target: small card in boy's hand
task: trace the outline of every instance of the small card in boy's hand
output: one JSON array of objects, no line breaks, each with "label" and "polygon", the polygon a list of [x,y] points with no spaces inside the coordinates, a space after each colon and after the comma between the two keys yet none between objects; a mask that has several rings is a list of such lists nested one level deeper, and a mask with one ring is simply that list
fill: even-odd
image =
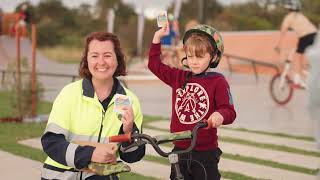
[{"label": "small card in boy's hand", "polygon": [[157,17],[157,21],[158,27],[164,27],[167,23],[168,22],[167,13],[166,11],[161,11]]},{"label": "small card in boy's hand", "polygon": [[132,102],[131,104],[131,100],[130,97],[125,95],[119,94],[115,94],[114,98],[115,98],[114,112],[118,113],[119,114],[123,114],[123,108],[129,106],[131,106]]}]

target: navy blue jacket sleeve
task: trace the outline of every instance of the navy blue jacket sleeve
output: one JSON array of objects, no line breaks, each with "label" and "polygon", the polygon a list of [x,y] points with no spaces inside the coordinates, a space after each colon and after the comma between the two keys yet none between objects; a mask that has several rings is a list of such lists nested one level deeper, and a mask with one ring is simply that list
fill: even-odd
[{"label": "navy blue jacket sleeve", "polygon": [[[145,145],[139,147],[131,151],[127,151],[125,152],[121,151],[122,148],[131,145],[128,143],[122,143],[120,147],[120,151],[119,152],[120,158],[124,161],[128,163],[131,163],[136,162],[140,160],[144,157],[145,153]],[[139,131],[139,130],[134,122],[132,133],[138,133]],[[123,127],[122,125],[119,131],[119,134],[124,134]]]},{"label": "navy blue jacket sleeve", "polygon": [[[68,146],[69,146],[70,142],[66,141],[65,136],[61,134],[56,134],[52,132],[47,132],[41,137],[41,141],[44,152],[52,159],[59,163],[67,166],[66,158],[66,154]],[[95,148],[96,147],[88,146],[78,146],[75,151],[75,155],[74,160],[75,168],[80,169],[87,167],[91,160],[92,155]]]}]

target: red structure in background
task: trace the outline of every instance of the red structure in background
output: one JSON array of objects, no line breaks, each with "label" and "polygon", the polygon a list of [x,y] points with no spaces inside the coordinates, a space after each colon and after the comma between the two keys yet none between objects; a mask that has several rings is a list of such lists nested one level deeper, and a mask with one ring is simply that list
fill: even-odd
[{"label": "red structure in background", "polygon": [[[17,93],[17,103],[18,101],[17,108],[18,112],[21,112],[20,95],[21,97],[21,69],[20,65],[21,55],[21,37],[27,37],[27,23],[30,23],[30,14],[28,14],[26,10],[27,6],[22,6],[20,13],[0,13],[0,35],[10,35],[11,37],[15,37],[16,41],[16,75],[17,83],[16,87]],[[36,34],[36,24],[31,24],[32,56],[31,86],[32,98],[32,105],[31,103],[32,109],[31,116],[34,117],[36,116],[36,109],[37,103],[36,94],[37,90],[36,83],[36,41],[37,41]],[[18,118],[5,118],[5,121],[10,121],[10,119],[17,122],[22,120],[20,113]]]}]

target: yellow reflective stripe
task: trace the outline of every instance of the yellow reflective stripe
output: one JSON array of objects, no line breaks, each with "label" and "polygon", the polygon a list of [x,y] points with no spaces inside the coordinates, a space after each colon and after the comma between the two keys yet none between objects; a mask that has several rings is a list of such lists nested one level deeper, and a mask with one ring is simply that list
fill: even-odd
[{"label": "yellow reflective stripe", "polygon": [[49,123],[46,128],[44,133],[51,132],[55,133],[56,134],[63,134],[67,139],[69,132],[70,131],[62,127],[57,124],[53,123]]},{"label": "yellow reflective stripe", "polygon": [[72,143],[71,142],[67,148],[66,155],[66,157],[65,158],[68,166],[76,168],[75,167],[74,161],[75,157],[75,152],[77,148],[79,145]]},{"label": "yellow reflective stripe", "polygon": [[78,172],[74,172],[70,171],[60,172],[44,168],[42,168],[41,177],[45,179],[58,179],[69,180],[73,180],[77,179]]},{"label": "yellow reflective stripe", "polygon": [[53,160],[48,156],[46,160],[45,159],[45,164],[46,164],[59,168],[69,170],[67,169],[71,169],[71,167],[66,166],[57,162]]},{"label": "yellow reflective stripe", "polygon": [[78,140],[85,141],[97,142],[98,140],[98,136],[91,136],[81,135],[74,133],[54,123],[49,123],[45,131],[45,133],[50,132],[52,132],[56,134],[63,134],[67,140],[68,141],[70,142]]}]

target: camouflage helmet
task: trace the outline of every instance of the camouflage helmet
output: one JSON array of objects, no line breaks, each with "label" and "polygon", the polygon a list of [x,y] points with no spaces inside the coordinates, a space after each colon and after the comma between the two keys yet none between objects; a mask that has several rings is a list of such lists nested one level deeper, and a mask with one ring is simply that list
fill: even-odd
[{"label": "camouflage helmet", "polygon": [[287,9],[295,11],[299,11],[303,8],[302,7],[300,0],[285,0],[283,6],[286,10]]},{"label": "camouflage helmet", "polygon": [[214,68],[217,67],[223,54],[224,50],[224,46],[223,39],[220,33],[214,28],[210,26],[202,24],[200,24],[188,30],[184,35],[183,40],[183,45],[191,35],[193,33],[199,33],[203,34],[208,37],[211,44],[214,48],[214,55],[216,55],[216,57],[210,64],[210,68]]}]

